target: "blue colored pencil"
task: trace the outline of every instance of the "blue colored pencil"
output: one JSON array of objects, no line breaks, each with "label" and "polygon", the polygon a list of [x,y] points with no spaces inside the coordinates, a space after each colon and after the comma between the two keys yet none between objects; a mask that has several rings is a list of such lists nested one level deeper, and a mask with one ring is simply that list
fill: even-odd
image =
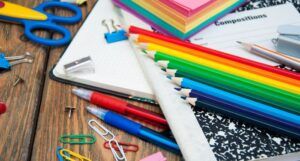
[{"label": "blue colored pencil", "polygon": [[268,105],[257,102],[225,91],[197,82],[193,81],[189,79],[185,78],[172,77],[168,76],[171,80],[180,86],[184,88],[187,88],[195,90],[205,95],[212,96],[222,101],[223,101],[235,104],[241,107],[248,109],[252,111],[255,111],[267,116],[273,117],[279,120],[284,120],[285,122],[289,122],[298,126],[300,126],[300,116],[296,114],[281,110]]},{"label": "blue colored pencil", "polygon": [[220,113],[233,118],[238,118],[236,119],[242,120],[251,124],[257,125],[268,129],[272,131],[277,131],[275,132],[281,133],[294,137],[299,138],[300,136],[300,127],[296,125],[280,120],[277,120],[272,117],[264,115],[258,112],[249,110],[245,108],[223,101],[220,100],[213,97],[201,94],[194,98],[192,97],[187,97],[186,100],[192,105],[196,108],[206,109],[206,110],[215,112]]},{"label": "blue colored pencil", "polygon": [[287,126],[282,124],[274,123],[268,119],[265,119],[259,116],[252,113],[248,113],[244,111],[240,111],[237,109],[233,109],[232,107],[228,108],[226,106],[228,105],[219,106],[221,105],[215,102],[211,102],[203,99],[203,100],[196,98],[187,97],[188,102],[194,106],[196,108],[206,109],[206,110],[215,112],[223,114],[226,116],[244,121],[254,125],[262,127],[278,133],[285,134],[293,137],[298,138],[300,137],[300,130],[290,127]]},{"label": "blue colored pencil", "polygon": [[298,132],[300,132],[300,126],[292,123],[290,122],[266,115],[263,114],[258,111],[254,111],[240,106],[234,103],[231,103],[227,101],[221,100],[215,97],[216,96],[211,96],[203,94],[202,93],[195,90],[188,89],[182,88],[184,89],[178,88],[175,89],[181,92],[180,93],[187,97],[197,98],[196,102],[193,102],[196,100],[192,99],[187,99],[189,103],[195,106],[199,100],[202,101],[202,100],[205,101],[213,103],[221,107],[228,108],[229,110],[234,109],[233,111],[250,114],[261,118],[268,121],[271,121],[272,123],[281,124],[288,127],[299,130]]}]

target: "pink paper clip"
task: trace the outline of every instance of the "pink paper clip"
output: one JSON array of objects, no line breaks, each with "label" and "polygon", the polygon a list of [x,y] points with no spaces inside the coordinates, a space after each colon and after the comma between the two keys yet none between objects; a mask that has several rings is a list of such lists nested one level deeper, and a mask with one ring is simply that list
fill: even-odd
[{"label": "pink paper clip", "polygon": [[157,153],[151,155],[147,157],[140,160],[141,161],[167,161],[167,160],[163,155],[161,152],[157,152]]}]

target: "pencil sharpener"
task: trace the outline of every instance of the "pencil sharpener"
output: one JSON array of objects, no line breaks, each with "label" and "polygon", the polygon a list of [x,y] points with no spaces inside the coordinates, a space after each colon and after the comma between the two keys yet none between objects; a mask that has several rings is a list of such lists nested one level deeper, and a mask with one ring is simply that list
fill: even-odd
[{"label": "pencil sharpener", "polygon": [[277,32],[279,33],[279,37],[272,42],[275,44],[277,51],[278,51],[287,55],[290,56],[297,58],[300,58],[300,26],[290,25],[284,25],[279,27]]}]

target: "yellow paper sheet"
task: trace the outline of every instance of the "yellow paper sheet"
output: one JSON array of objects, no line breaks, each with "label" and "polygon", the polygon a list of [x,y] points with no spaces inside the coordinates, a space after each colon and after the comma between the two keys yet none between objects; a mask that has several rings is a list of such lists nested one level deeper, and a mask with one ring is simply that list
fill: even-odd
[{"label": "yellow paper sheet", "polygon": [[204,10],[199,13],[201,13],[199,17],[190,23],[186,24],[182,24],[171,16],[169,15],[168,15],[157,8],[149,4],[145,1],[137,0],[131,0],[135,3],[139,5],[145,9],[149,11],[158,17],[159,17],[167,23],[173,26],[177,29],[184,33],[188,32],[207,20],[220,12],[225,9],[228,8],[237,2],[239,0],[229,0],[226,2],[223,1],[223,2],[213,8],[212,7],[209,9],[204,9]]}]

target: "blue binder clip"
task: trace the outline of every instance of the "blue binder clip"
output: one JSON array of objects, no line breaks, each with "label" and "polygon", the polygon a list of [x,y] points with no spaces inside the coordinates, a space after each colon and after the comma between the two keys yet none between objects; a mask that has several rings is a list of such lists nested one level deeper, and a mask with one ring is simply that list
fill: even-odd
[{"label": "blue binder clip", "polygon": [[[19,56],[5,57],[4,53],[0,53],[0,72],[4,72],[5,71],[10,70],[11,67],[18,64],[25,63],[32,63],[33,61],[33,56],[28,52],[26,52],[26,54]],[[32,58],[27,58],[30,57]],[[13,62],[10,62],[11,61]]]},{"label": "blue binder clip", "polygon": [[104,20],[102,21],[102,25],[103,25],[107,28],[108,32],[104,34],[105,38],[107,43],[112,43],[120,41],[126,40],[129,38],[126,35],[126,31],[123,29],[119,29],[119,27],[115,25],[114,19],[113,21],[111,18],[110,22],[111,20],[111,25],[113,29],[114,30],[111,30],[106,20]]}]

